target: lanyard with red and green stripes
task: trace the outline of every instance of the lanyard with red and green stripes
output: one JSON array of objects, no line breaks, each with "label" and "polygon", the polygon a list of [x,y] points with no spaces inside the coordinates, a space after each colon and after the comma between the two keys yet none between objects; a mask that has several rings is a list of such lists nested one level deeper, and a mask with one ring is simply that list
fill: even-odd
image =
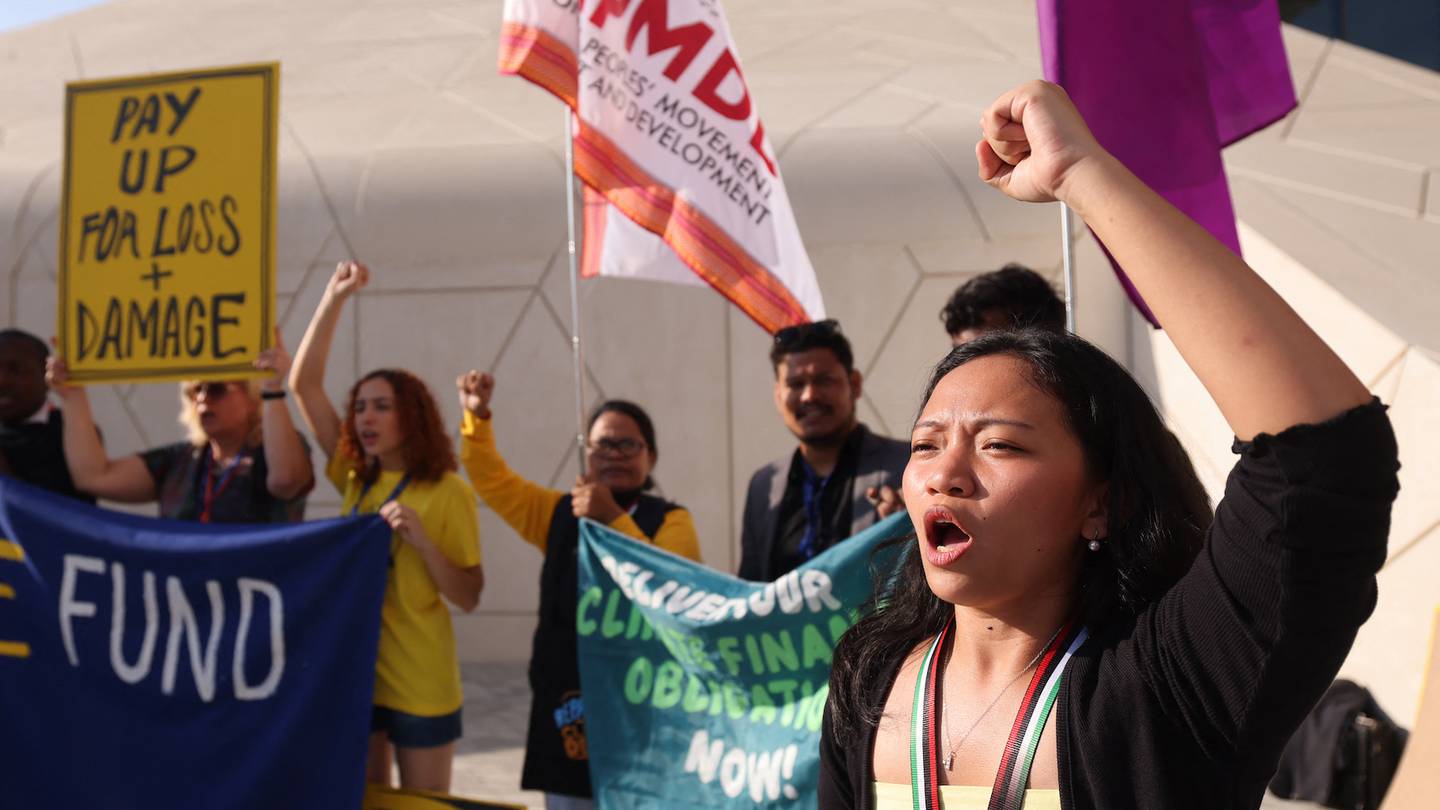
[{"label": "lanyard with red and green stripes", "polygon": [[[1089,635],[1084,628],[1072,622],[1060,631],[1041,655],[1012,727],[992,789],[988,810],[1020,810],[1024,803],[1025,789],[1042,732],[1058,697],[1062,674],[1067,664]],[[923,660],[917,678],[912,713],[910,744],[912,798],[914,810],[941,810],[939,778],[943,753],[939,744],[941,696],[941,668],[955,629],[953,617],[932,643]]]}]

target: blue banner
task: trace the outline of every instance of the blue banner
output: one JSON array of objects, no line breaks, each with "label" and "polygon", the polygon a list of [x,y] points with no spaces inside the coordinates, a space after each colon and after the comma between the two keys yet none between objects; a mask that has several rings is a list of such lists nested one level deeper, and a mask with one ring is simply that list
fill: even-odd
[{"label": "blue banner", "polygon": [[628,538],[589,520],[582,521],[577,633],[592,784],[601,809],[694,808],[815,808],[818,779],[818,743],[834,645],[855,620],[855,610],[871,595],[873,580],[892,571],[898,546],[876,552],[881,543],[911,534],[909,517],[901,513],[832,548],[772,583],[746,582]]},{"label": "blue banner", "polygon": [[99,509],[0,478],[0,806],[20,808],[208,808],[357,808],[361,805],[381,605],[387,570],[389,528],[377,517],[274,526],[217,526],[144,518]]}]

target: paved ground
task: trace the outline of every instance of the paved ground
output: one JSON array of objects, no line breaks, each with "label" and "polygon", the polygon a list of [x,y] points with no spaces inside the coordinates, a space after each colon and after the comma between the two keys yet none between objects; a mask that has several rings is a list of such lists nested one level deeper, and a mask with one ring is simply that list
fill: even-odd
[{"label": "paved ground", "polygon": [[543,808],[543,799],[540,793],[519,790],[525,732],[528,720],[530,695],[523,663],[464,664],[462,672],[465,693],[464,722],[465,737],[458,744],[451,791],[460,796],[527,805],[533,808]]},{"label": "paved ground", "polygon": [[[525,666],[521,663],[465,664],[463,673],[466,701],[464,715],[465,738],[458,744],[453,783],[453,792],[461,796],[527,805],[532,808],[543,808],[543,798],[537,793],[520,790],[518,786],[523,753],[522,749],[528,715],[529,691],[525,679]],[[1270,797],[1262,806],[1262,810],[1310,810],[1319,806],[1306,803],[1284,801]]]}]

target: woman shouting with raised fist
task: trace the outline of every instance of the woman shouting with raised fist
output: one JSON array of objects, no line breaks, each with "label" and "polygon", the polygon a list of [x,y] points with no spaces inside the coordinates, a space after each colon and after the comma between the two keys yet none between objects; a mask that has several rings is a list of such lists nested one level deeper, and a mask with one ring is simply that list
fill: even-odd
[{"label": "woman shouting with raised fist", "polygon": [[922,396],[902,496],[915,531],[897,575],[880,583],[875,602],[837,647],[821,747],[821,808],[1256,808],[1286,741],[1333,677],[1376,599],[1375,575],[1384,558],[1391,503],[1397,491],[1397,448],[1384,410],[1343,363],[1244,262],[1146,186],[1097,143],[1062,88],[1034,81],[1004,94],[984,113],[976,153],[981,179],[1018,201],[1064,201],[1086,221],[1125,271],[1234,430],[1239,458],[1212,519],[1192,467],[1134,378],[1100,350],[1074,335],[1029,331],[993,333],[956,348],[937,365]]}]

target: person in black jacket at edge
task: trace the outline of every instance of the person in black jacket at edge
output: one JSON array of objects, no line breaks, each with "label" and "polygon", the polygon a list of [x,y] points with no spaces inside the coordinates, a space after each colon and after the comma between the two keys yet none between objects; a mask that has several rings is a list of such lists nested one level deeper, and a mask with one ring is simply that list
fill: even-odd
[{"label": "person in black jacket at edge", "polygon": [[0,476],[9,476],[63,495],[94,503],[95,497],[76,489],[63,453],[63,415],[60,409],[50,404],[45,376],[49,348],[40,338],[19,329],[0,329]]},{"label": "person in black jacket at edge", "polygon": [[1104,353],[1075,336],[1033,330],[991,334],[954,349],[933,371],[913,433],[902,497],[917,534],[904,551],[900,570],[837,647],[822,735],[819,795],[820,808],[971,807],[1084,810],[1257,808],[1286,741],[1334,676],[1376,600],[1375,574],[1385,558],[1391,504],[1398,489],[1396,444],[1384,409],[1338,358],[1243,261],[1156,194],[1101,148],[1062,89],[1037,80],[1005,93],[984,112],[977,157],[981,179],[1018,201],[1063,201],[1082,216],[1128,274],[1234,430],[1239,459],[1212,520],[1191,464],[1132,377]]}]

